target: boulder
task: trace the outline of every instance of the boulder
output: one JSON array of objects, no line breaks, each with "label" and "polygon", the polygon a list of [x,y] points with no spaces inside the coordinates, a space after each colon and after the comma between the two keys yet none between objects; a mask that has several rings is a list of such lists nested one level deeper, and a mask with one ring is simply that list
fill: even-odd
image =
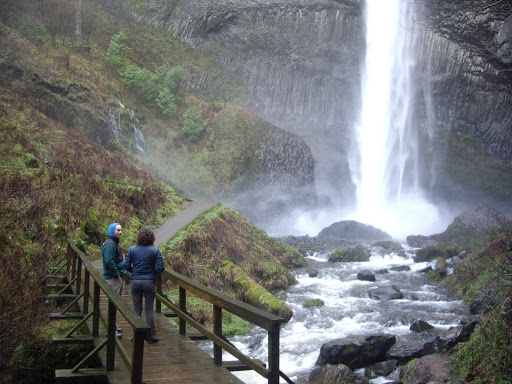
[{"label": "boulder", "polygon": [[436,337],[434,341],[430,342],[424,344],[424,350],[423,355],[433,354],[447,351],[454,347],[458,343],[468,340],[475,327],[476,327],[477,321],[471,321],[470,323],[451,328],[443,332],[440,336]]},{"label": "boulder", "polygon": [[367,367],[366,366],[365,372],[365,376],[371,379],[381,376],[387,376],[393,372],[397,368],[398,364],[398,360],[385,360],[387,361],[380,362]]},{"label": "boulder", "polygon": [[400,265],[402,266],[398,266],[390,267],[391,272],[392,271],[398,272],[405,271],[409,271],[412,269],[409,266],[405,265]]},{"label": "boulder", "polygon": [[447,383],[451,382],[450,371],[450,362],[448,357],[438,354],[425,356],[413,361],[409,362],[405,368],[401,372],[400,378],[403,384]]},{"label": "boulder", "polygon": [[359,245],[354,248],[339,250],[332,252],[329,258],[329,262],[364,262],[369,260],[371,254],[370,250],[360,245]]},{"label": "boulder", "polygon": [[308,269],[308,274],[310,278],[313,278],[318,277],[319,273],[319,270],[310,269],[309,271]]},{"label": "boulder", "polygon": [[320,239],[340,239],[356,241],[374,242],[378,241],[391,240],[391,236],[385,232],[370,225],[360,223],[352,220],[342,221],[331,224],[329,227],[323,229],[317,236]]},{"label": "boulder", "polygon": [[376,335],[364,338],[360,337],[349,337],[341,339],[337,339],[322,345],[317,362],[318,365],[333,364],[344,364],[353,369],[361,368],[383,361],[387,352],[396,341],[395,336],[383,335]]},{"label": "boulder", "polygon": [[439,243],[435,240],[427,236],[417,235],[411,235],[406,237],[407,244],[411,247],[418,248],[424,248],[428,246],[434,246],[438,244]]},{"label": "boulder", "polygon": [[436,259],[435,270],[437,272],[438,272],[440,277],[445,277],[447,274],[447,263],[445,259],[441,257]]},{"label": "boulder", "polygon": [[376,278],[374,274],[369,270],[363,270],[359,272],[358,271],[357,278],[358,280],[374,282],[376,281]]},{"label": "boulder", "polygon": [[414,258],[415,262],[422,262],[435,260],[437,257],[449,258],[456,255],[461,251],[459,247],[450,243],[444,242],[434,246],[428,246],[422,249],[416,250]]},{"label": "boulder", "polygon": [[320,307],[324,305],[324,303],[322,300],[318,299],[314,299],[306,301],[303,305],[305,308],[308,307]]},{"label": "boulder", "polygon": [[469,309],[471,314],[479,314],[487,312],[491,309],[494,304],[493,300],[490,295],[484,294],[475,299],[474,301],[470,303]]},{"label": "boulder", "polygon": [[355,374],[350,368],[343,364],[335,365],[327,364],[321,367],[316,367],[311,373],[308,380],[308,384],[369,384],[369,380],[361,375]]},{"label": "boulder", "polygon": [[393,300],[398,299],[402,299],[403,295],[399,288],[394,285],[386,286],[373,289],[369,291],[370,298],[385,301]]},{"label": "boulder", "polygon": [[403,250],[403,247],[398,243],[391,241],[379,241],[375,243],[374,242],[373,246],[377,246],[384,249],[389,251],[396,252]]},{"label": "boulder", "polygon": [[420,333],[434,328],[433,326],[426,322],[422,320],[416,320],[411,324],[410,329],[412,331]]}]

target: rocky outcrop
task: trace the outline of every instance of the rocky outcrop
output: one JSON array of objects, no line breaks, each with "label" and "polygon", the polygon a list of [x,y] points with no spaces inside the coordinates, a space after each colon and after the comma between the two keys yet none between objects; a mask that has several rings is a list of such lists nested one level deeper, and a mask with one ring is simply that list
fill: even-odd
[{"label": "rocky outcrop", "polygon": [[295,209],[311,209],[316,207],[317,196],[314,184],[314,162],[309,147],[296,135],[282,130],[262,120],[258,123],[253,124],[253,129],[250,134],[251,146],[254,150],[254,154],[248,154],[249,160],[248,168],[238,180],[232,184],[229,192],[224,194],[223,198],[229,200],[231,205],[245,215],[251,222],[264,226],[269,218],[273,218],[289,213]]},{"label": "rocky outcrop", "polygon": [[403,294],[397,286],[393,285],[389,286],[379,287],[369,291],[369,297],[376,300],[385,301],[402,299],[404,297]]},{"label": "rocky outcrop", "polygon": [[[449,258],[459,254],[460,247],[467,251],[473,251],[477,249],[485,243],[489,235],[494,231],[503,231],[512,228],[512,222],[495,209],[483,205],[474,208],[468,209],[455,218],[443,233],[436,234],[428,236],[408,236],[406,240],[410,246],[415,247],[421,246],[424,248],[416,251],[415,262],[432,260],[437,257]],[[461,253],[460,258],[462,259],[465,255]]]},{"label": "rocky outcrop", "polygon": [[74,127],[87,137],[102,144],[106,144],[109,140],[114,139],[114,135],[110,128],[105,115],[106,105],[97,99],[93,93],[81,84],[74,84],[64,85],[56,83],[51,83],[40,75],[8,64],[1,64],[0,69],[0,84],[4,85],[24,98],[34,98],[38,100],[36,105],[40,112],[64,125]]},{"label": "rocky outcrop", "polygon": [[382,361],[387,352],[396,341],[395,336],[385,336],[377,335],[375,336],[369,336],[363,339],[352,337],[336,340],[330,342],[322,345],[319,357],[317,361],[317,365],[334,364],[343,364],[352,369],[361,368]]}]

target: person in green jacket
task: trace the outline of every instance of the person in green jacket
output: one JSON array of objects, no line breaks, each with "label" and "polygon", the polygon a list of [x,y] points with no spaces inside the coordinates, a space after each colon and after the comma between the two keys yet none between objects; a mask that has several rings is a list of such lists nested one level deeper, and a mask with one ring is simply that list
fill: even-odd
[{"label": "person in green jacket", "polygon": [[[107,283],[120,295],[122,294],[123,282],[123,278],[127,272],[124,268],[124,256],[120,247],[119,242],[122,232],[122,226],[118,223],[112,223],[108,228],[108,236],[102,246],[103,275]],[[121,333],[122,329],[116,326],[116,336],[119,338],[123,337]]]}]

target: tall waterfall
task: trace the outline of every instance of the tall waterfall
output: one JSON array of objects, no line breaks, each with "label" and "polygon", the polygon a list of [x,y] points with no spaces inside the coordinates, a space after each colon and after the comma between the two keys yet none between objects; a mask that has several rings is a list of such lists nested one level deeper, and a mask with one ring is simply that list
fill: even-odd
[{"label": "tall waterfall", "polygon": [[424,198],[419,181],[421,170],[419,139],[412,116],[412,104],[415,92],[413,77],[415,66],[416,26],[414,22],[413,7],[406,0],[366,0],[366,31],[367,50],[362,79],[362,106],[360,119],[356,125],[354,152],[351,157],[351,172],[353,181],[357,189],[356,211],[352,218],[373,225],[386,231],[396,238],[403,238],[409,234],[427,234],[440,227],[437,209]]}]

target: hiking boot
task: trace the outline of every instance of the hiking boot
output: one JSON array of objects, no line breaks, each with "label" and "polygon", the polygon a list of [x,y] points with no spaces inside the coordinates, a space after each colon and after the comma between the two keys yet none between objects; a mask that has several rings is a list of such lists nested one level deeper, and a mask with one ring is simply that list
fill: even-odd
[{"label": "hiking boot", "polygon": [[154,337],[151,338],[146,341],[150,344],[154,344],[159,342],[160,340],[160,338]]},{"label": "hiking boot", "polygon": [[116,329],[117,334],[118,333],[122,333],[122,328],[118,327]]},{"label": "hiking boot", "polygon": [[115,336],[119,339],[120,339],[124,336],[123,335],[122,333],[116,332]]}]

